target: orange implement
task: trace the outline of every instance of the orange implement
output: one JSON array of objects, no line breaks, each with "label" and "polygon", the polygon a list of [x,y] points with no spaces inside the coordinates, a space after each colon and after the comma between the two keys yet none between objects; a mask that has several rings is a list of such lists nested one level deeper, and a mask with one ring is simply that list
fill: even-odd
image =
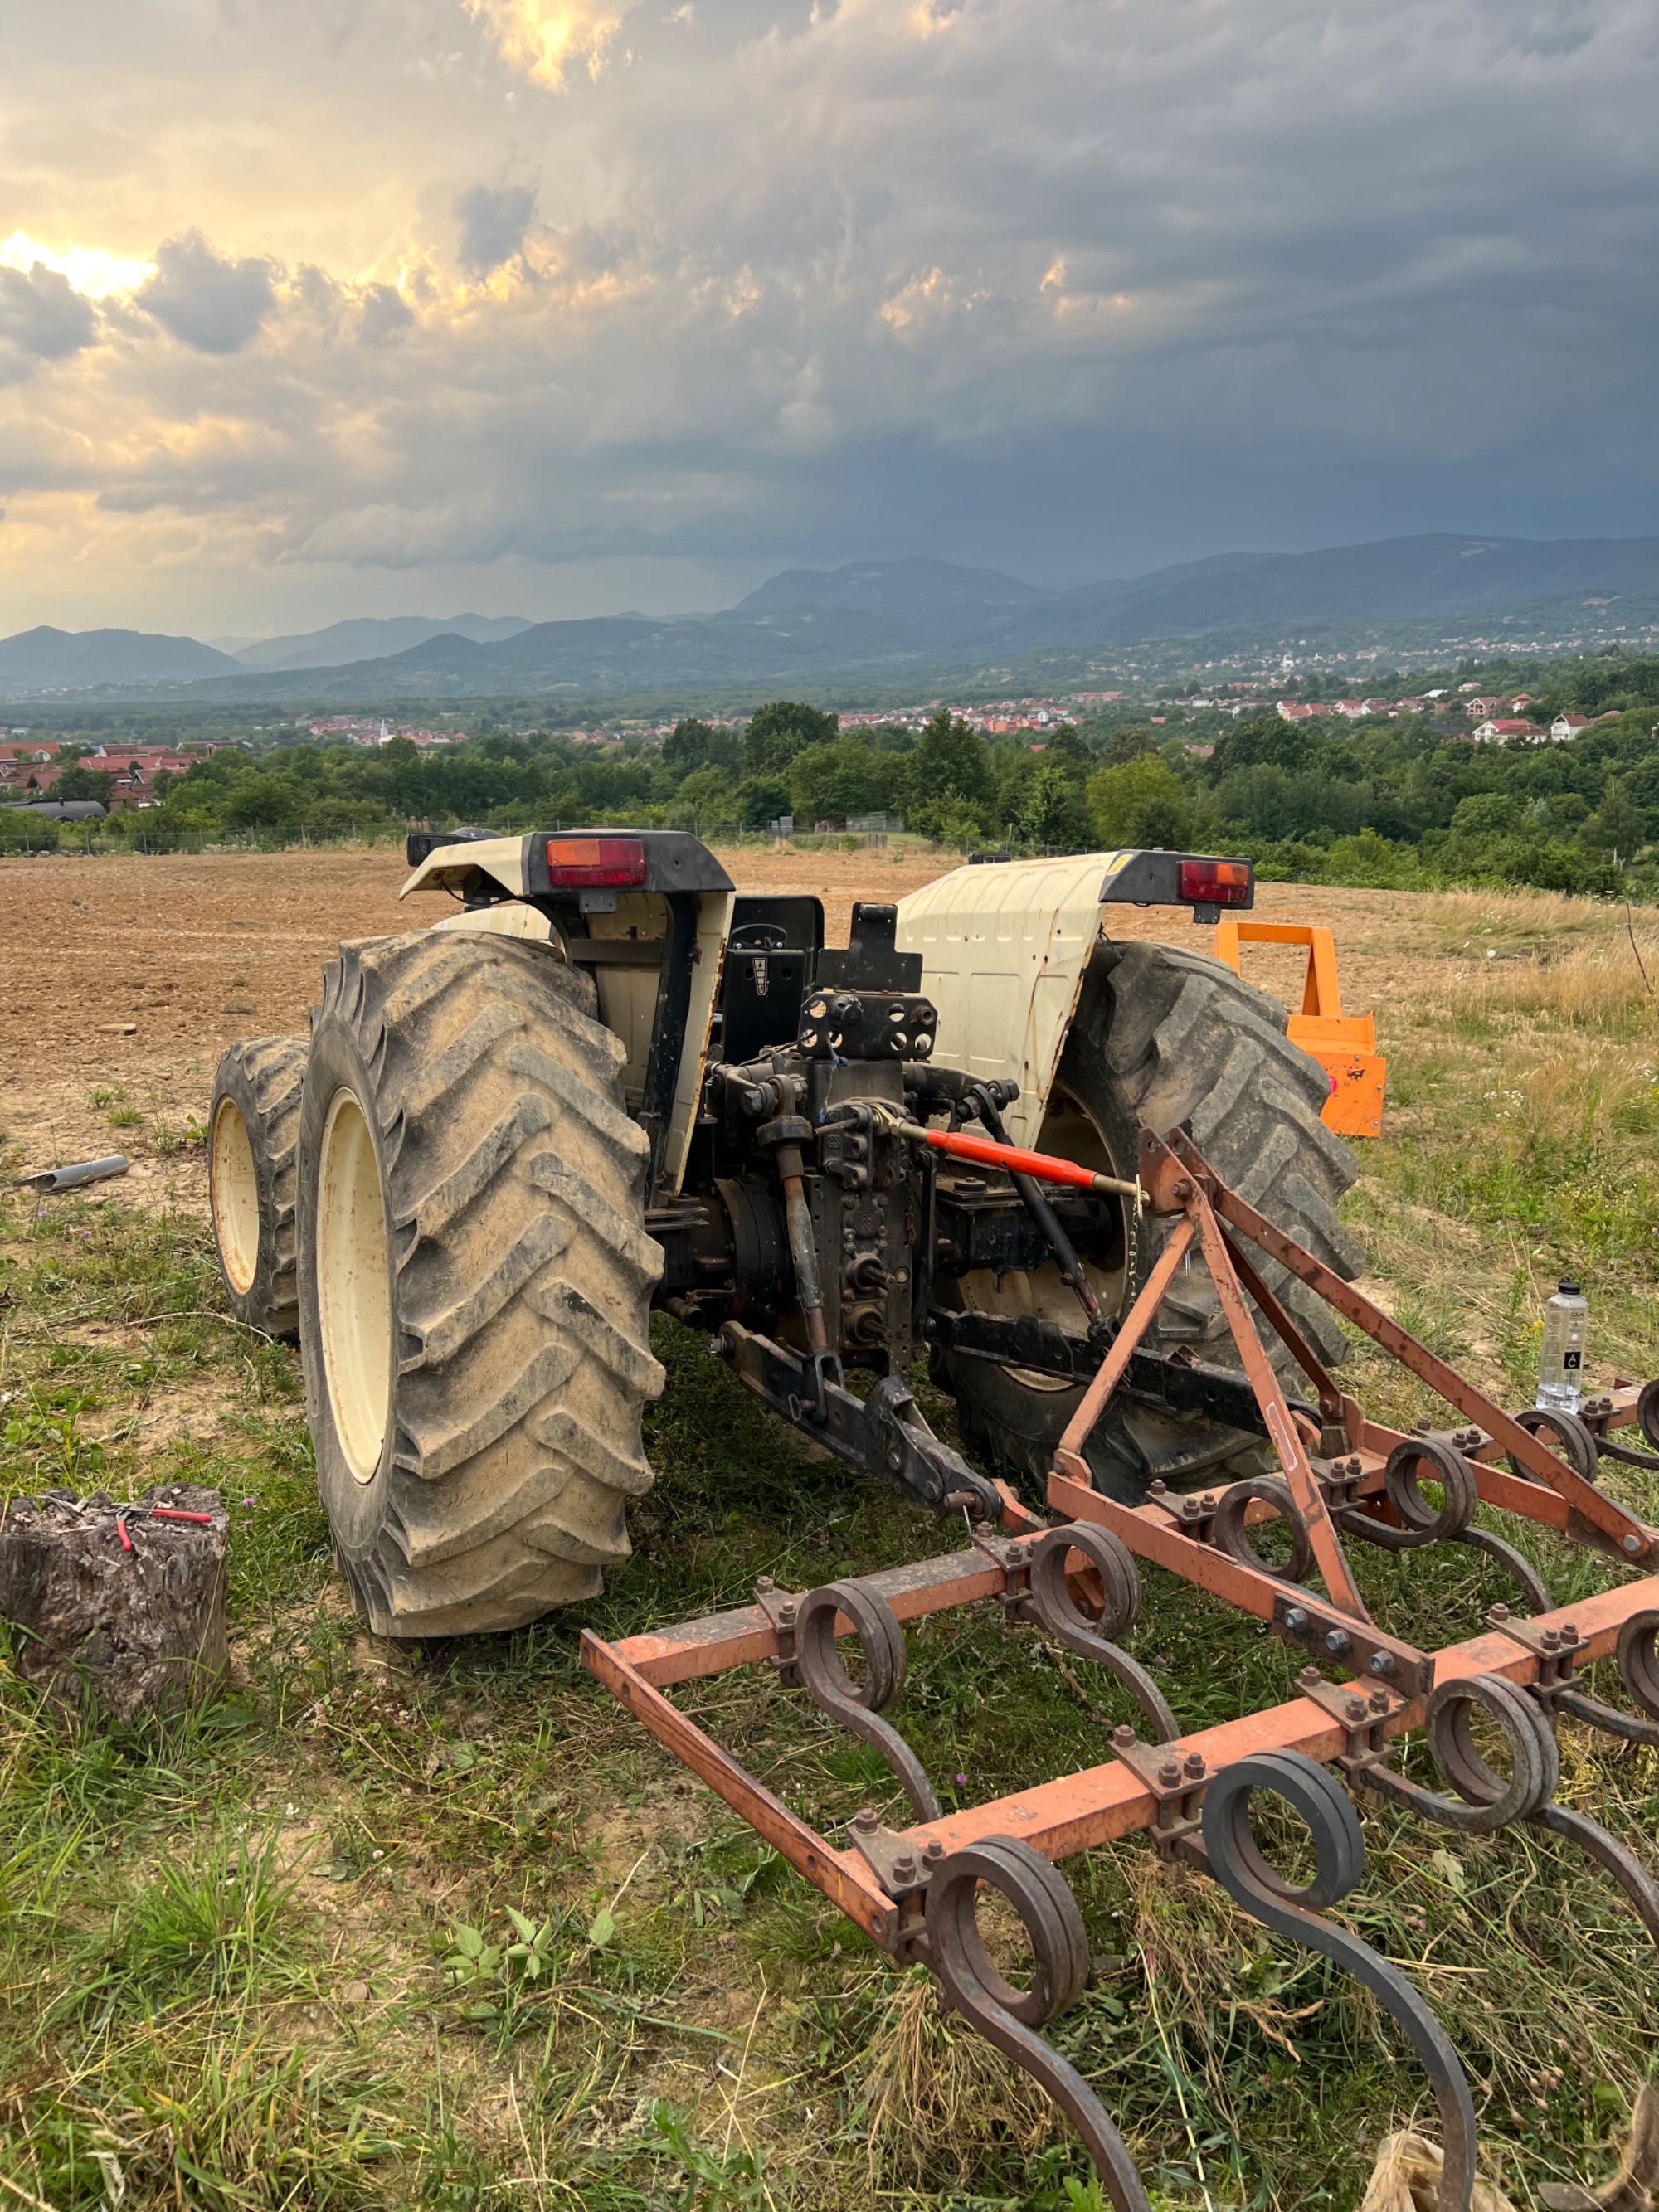
[{"label": "orange implement", "polygon": [[1324,1067],[1333,1086],[1321,1117],[1332,1131],[1346,1137],[1380,1137],[1387,1062],[1377,1053],[1374,1016],[1343,1014],[1333,931],[1322,926],[1282,924],[1227,918],[1216,925],[1214,956],[1241,974],[1240,945],[1244,941],[1305,946],[1308,955],[1302,1010],[1289,1016],[1288,1036]]}]

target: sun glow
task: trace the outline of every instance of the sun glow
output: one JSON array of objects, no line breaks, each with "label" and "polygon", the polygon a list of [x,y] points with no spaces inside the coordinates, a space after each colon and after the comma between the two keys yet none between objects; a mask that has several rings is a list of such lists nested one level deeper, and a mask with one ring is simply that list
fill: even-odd
[{"label": "sun glow", "polygon": [[148,258],[117,255],[96,248],[75,246],[59,250],[47,246],[19,229],[0,242],[0,265],[25,271],[39,264],[64,276],[75,291],[94,300],[133,293],[155,273],[155,263]]},{"label": "sun glow", "polygon": [[539,83],[553,90],[563,89],[568,67],[583,64],[591,76],[598,77],[604,65],[605,51],[620,29],[620,12],[587,0],[464,0],[469,14],[489,25],[506,60]]}]

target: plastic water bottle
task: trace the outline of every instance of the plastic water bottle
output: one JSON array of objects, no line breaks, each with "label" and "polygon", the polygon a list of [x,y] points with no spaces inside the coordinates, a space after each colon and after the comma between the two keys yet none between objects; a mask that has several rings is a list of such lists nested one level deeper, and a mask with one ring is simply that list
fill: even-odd
[{"label": "plastic water bottle", "polygon": [[1565,1278],[1546,1304],[1541,1340],[1539,1382],[1535,1402],[1539,1408],[1576,1413],[1580,1407],[1583,1377],[1583,1359],[1588,1309],[1578,1282]]}]

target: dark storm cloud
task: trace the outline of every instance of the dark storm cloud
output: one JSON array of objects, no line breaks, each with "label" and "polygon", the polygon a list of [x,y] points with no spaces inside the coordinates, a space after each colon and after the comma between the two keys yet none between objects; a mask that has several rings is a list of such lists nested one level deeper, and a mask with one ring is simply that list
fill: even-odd
[{"label": "dark storm cloud", "polygon": [[222,258],[198,230],[164,242],[156,251],[156,274],[137,295],[139,304],[174,337],[198,351],[213,355],[235,354],[253,338],[275,305],[271,264],[264,258]]},{"label": "dark storm cloud", "polygon": [[463,267],[474,276],[483,278],[520,251],[535,206],[535,192],[524,187],[489,188],[480,184],[460,194],[454,203],[454,212],[459,222],[459,254]]},{"label": "dark storm cloud", "polygon": [[97,320],[91,304],[73,290],[63,276],[37,263],[27,270],[0,267],[0,379],[27,374],[38,363],[64,360],[92,343]]},{"label": "dark storm cloud", "polygon": [[[103,302],[97,337],[9,398],[20,453],[54,431],[65,468],[118,513],[173,518],[220,552],[237,529],[252,562],[364,568],[665,556],[690,563],[933,550],[1079,580],[1240,545],[1284,547],[1441,526],[1539,535],[1644,532],[1659,522],[1659,144],[1652,128],[1659,16],[1645,0],[701,0],[695,15],[616,0],[352,0],[349,50],[331,44],[328,0],[237,14],[235,39],[202,50],[183,77],[155,70],[118,0],[88,0],[113,44],[77,165],[131,158],[125,120],[138,94],[157,120],[146,227],[81,236],[135,253],[173,232],[138,301]],[[199,120],[256,70],[277,125],[329,160],[227,163]],[[60,38],[46,9],[23,42]]]}]

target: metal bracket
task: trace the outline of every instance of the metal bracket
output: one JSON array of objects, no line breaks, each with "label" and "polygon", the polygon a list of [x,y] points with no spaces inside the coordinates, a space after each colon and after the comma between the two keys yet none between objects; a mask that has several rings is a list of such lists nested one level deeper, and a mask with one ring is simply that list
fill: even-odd
[{"label": "metal bracket", "polygon": [[781,1686],[799,1688],[801,1680],[796,1656],[796,1620],[799,1600],[802,1593],[779,1590],[769,1576],[757,1580],[754,1590],[756,1602],[767,1616],[776,1638],[777,1650],[769,1662]]},{"label": "metal bracket", "polygon": [[988,1522],[976,1522],[970,1531],[974,1547],[1000,1571],[1005,1579],[1002,1589],[994,1595],[1010,1622],[1030,1618],[1030,1555],[1033,1540],[1000,1536]]},{"label": "metal bracket", "polygon": [[1301,1588],[1288,1588],[1275,1595],[1271,1625],[1277,1632],[1352,1672],[1384,1680],[1408,1696],[1425,1696],[1434,1685],[1434,1659],[1380,1635],[1374,1626],[1317,1601]]},{"label": "metal bracket", "polygon": [[1366,1691],[1331,1682],[1312,1667],[1302,1670],[1297,1678],[1298,1691],[1332,1717],[1344,1730],[1345,1748],[1334,1762],[1352,1783],[1363,1784],[1369,1771],[1386,1761],[1389,1751],[1388,1726],[1405,1705],[1407,1700],[1380,1683]]},{"label": "metal bracket", "polygon": [[1182,1754],[1176,1745],[1155,1746],[1143,1742],[1127,1725],[1113,1729],[1109,1743],[1113,1755],[1128,1768],[1154,1802],[1154,1816],[1146,1831],[1161,1858],[1203,1862],[1202,1846],[1198,1841],[1204,1792],[1212,1776],[1202,1754],[1194,1751]]},{"label": "metal bracket", "polygon": [[1361,1462],[1357,1455],[1339,1455],[1332,1458],[1316,1457],[1310,1461],[1329,1512],[1334,1517],[1360,1504]]},{"label": "metal bracket", "polygon": [[1507,1606],[1496,1605],[1484,1617],[1484,1625],[1517,1645],[1537,1661],[1538,1673],[1527,1686],[1536,1701],[1548,1711],[1565,1692],[1577,1690],[1577,1680],[1574,1671],[1576,1655],[1589,1641],[1578,1635],[1575,1625],[1568,1622],[1559,1628],[1540,1628],[1530,1619],[1512,1617]]},{"label": "metal bracket", "polygon": [[851,1844],[873,1871],[890,1896],[898,1902],[925,1888],[933,1867],[946,1856],[944,1844],[932,1841],[919,1853],[913,1840],[882,1823],[872,1808],[866,1808],[855,1814],[850,1825]]}]

